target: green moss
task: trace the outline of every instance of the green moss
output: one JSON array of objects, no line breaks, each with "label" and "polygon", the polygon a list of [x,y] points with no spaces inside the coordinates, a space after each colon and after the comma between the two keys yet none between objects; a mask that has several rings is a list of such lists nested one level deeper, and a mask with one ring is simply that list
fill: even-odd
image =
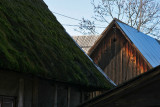
[{"label": "green moss", "polygon": [[104,77],[94,66],[81,50],[80,50],[69,36],[61,25],[56,19],[53,14],[49,11],[47,7],[42,0],[2,0],[0,3],[0,62],[0,68],[8,69],[20,72],[31,73],[42,77],[55,79],[58,81],[66,82],[83,85],[87,86],[91,86],[105,88],[111,88],[112,86]]}]

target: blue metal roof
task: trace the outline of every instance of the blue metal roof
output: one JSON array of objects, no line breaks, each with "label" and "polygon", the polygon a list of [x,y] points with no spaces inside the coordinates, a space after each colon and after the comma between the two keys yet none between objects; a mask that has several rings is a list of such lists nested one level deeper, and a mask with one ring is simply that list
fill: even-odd
[{"label": "blue metal roof", "polygon": [[129,26],[125,24],[118,21],[116,21],[119,26],[124,32],[128,37],[134,44],[146,59],[152,66],[152,67],[156,67],[156,66],[160,65],[160,45],[157,40],[137,30],[132,27]]}]

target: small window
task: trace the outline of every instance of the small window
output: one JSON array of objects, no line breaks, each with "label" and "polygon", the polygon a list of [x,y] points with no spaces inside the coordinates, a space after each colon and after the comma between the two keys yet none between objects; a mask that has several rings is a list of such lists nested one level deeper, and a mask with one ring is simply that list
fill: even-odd
[{"label": "small window", "polygon": [[0,96],[0,107],[15,107],[15,98],[13,97]]}]

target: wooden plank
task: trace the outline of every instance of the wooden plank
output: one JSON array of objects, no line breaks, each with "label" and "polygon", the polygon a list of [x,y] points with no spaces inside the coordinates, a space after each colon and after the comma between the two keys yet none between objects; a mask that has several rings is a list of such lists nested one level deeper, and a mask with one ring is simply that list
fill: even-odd
[{"label": "wooden plank", "polygon": [[128,77],[129,73],[128,71],[129,67],[129,55],[128,42],[126,44],[126,70],[125,74],[126,72],[126,77],[125,81],[127,81],[129,76]]},{"label": "wooden plank", "polygon": [[[70,91],[71,90],[70,87],[67,87],[67,107],[70,107],[70,94],[71,96]],[[83,98],[81,93],[81,102],[83,102]]]},{"label": "wooden plank", "polygon": [[124,40],[123,36],[119,30],[120,38],[120,42],[119,40],[120,44],[120,80],[119,84],[123,83],[123,43],[125,42],[125,38]]},{"label": "wooden plank", "polygon": [[111,59],[111,71],[112,69],[111,76],[113,77],[111,77],[114,82],[116,82],[115,77],[115,62],[114,64],[115,56],[114,58],[115,51],[115,45],[112,39],[111,40],[111,51],[112,55],[111,53],[112,56],[110,57],[114,57]]},{"label": "wooden plank", "polygon": [[106,44],[105,46],[106,42],[105,44],[105,37],[103,41],[102,44],[103,42],[102,49],[102,53],[104,53],[106,49]]},{"label": "wooden plank", "polygon": [[100,95],[100,92],[98,91],[96,91],[96,96]]},{"label": "wooden plank", "polygon": [[109,46],[108,46],[110,51],[109,52],[109,60],[108,58],[109,62],[108,69],[108,74],[107,74],[110,79],[113,80],[112,77],[111,73],[112,75],[111,65],[111,59],[112,61],[111,57],[111,53],[112,55],[111,50],[111,39],[109,39]]},{"label": "wooden plank", "polygon": [[104,60],[108,60],[108,65],[104,65],[106,66],[105,70],[106,68],[106,74],[110,79],[110,75],[111,69],[110,68],[111,54],[111,43],[109,38],[109,40],[105,38],[106,43],[105,46],[105,52],[108,57],[106,57],[108,58]]},{"label": "wooden plank", "polygon": [[38,79],[39,78],[35,77],[33,79],[33,97],[32,95],[33,99],[33,107],[38,107]]},{"label": "wooden plank", "polygon": [[137,50],[133,49],[133,77],[136,77],[136,51]]},{"label": "wooden plank", "polygon": [[138,62],[138,55],[137,51],[135,51],[136,53],[136,77],[138,74],[138,65],[139,67]]},{"label": "wooden plank", "polygon": [[102,43],[100,43],[98,47],[98,63],[101,58],[102,52]]},{"label": "wooden plank", "polygon": [[112,42],[114,42],[115,49],[114,60],[114,65],[115,69],[114,67],[115,77],[115,83],[118,84],[118,77],[119,79],[118,74],[118,66],[117,61],[118,57],[117,59],[118,55],[117,56],[118,51],[118,47],[117,49],[118,46],[117,41],[117,37],[116,36],[118,35],[114,34],[115,35],[114,39],[116,40]]},{"label": "wooden plank", "polygon": [[57,91],[58,86],[56,85],[55,84],[54,95],[54,107],[57,107],[57,94],[58,96]]},{"label": "wooden plank", "polygon": [[132,73],[131,71],[132,75],[132,79],[134,76],[134,48],[132,46],[131,49],[132,51],[131,52],[132,56],[131,54],[132,58],[131,61],[132,63],[131,65],[132,69]]},{"label": "wooden plank", "polygon": [[21,78],[19,80],[19,89],[18,102],[18,107],[23,107],[24,101],[24,80],[25,79]]},{"label": "wooden plank", "polygon": [[141,75],[144,71],[143,70],[143,61],[141,57],[140,58],[140,73]]},{"label": "wooden plank", "polygon": [[122,77],[122,81],[123,83],[126,79],[126,43],[124,41],[122,51],[122,67],[123,65],[122,69],[123,73]]},{"label": "wooden plank", "polygon": [[136,72],[136,76],[138,76],[139,68],[139,61],[138,56],[138,52],[136,52],[136,69],[137,67]]},{"label": "wooden plank", "polygon": [[120,82],[120,76],[121,78],[120,71],[120,61],[121,63],[120,58],[120,40],[119,39],[121,38],[117,37],[120,35],[117,35],[116,42],[116,73],[117,77],[116,75],[117,80],[117,84],[121,83]]},{"label": "wooden plank", "polygon": [[142,58],[141,59],[142,69],[142,73],[144,73],[144,62]]},{"label": "wooden plank", "polygon": [[82,89],[81,91],[81,103],[85,102],[84,101],[84,93]]},{"label": "wooden plank", "polygon": [[94,98],[93,97],[93,92],[90,92],[90,99]]},{"label": "wooden plank", "polygon": [[133,57],[134,59],[133,54],[133,48],[131,44],[130,45],[130,79],[132,79],[134,77],[133,72],[134,74],[133,69],[134,66]]},{"label": "wooden plank", "polygon": [[132,57],[133,59],[132,50],[133,52],[131,44],[129,44],[129,71],[128,69],[129,73],[129,78],[130,80],[133,76],[133,65],[132,67],[133,64]]},{"label": "wooden plank", "polygon": [[137,60],[138,58],[137,62],[138,64],[138,68],[137,75],[140,75],[141,70],[140,69],[140,55],[137,55]]},{"label": "wooden plank", "polygon": [[[100,61],[99,66],[103,69],[101,70],[105,70],[104,71],[107,75],[108,71],[107,69],[109,62],[110,55],[109,57],[109,51],[110,51],[108,47],[104,50],[103,51]],[[104,46],[109,44],[108,43],[104,44],[103,43],[103,47],[106,47]],[[106,42],[108,42],[107,40]]]},{"label": "wooden plank", "polygon": [[96,91],[94,91],[94,97],[96,97]]},{"label": "wooden plank", "polygon": [[[120,64],[120,79],[119,79],[119,84],[123,82],[122,77],[123,76],[122,63],[124,62],[122,61],[123,60],[123,51],[121,46],[121,49],[120,49],[120,63],[119,64]],[[122,46],[122,45],[121,45]]]},{"label": "wooden plank", "polygon": [[151,69],[148,65],[147,63],[147,71]]},{"label": "wooden plank", "polygon": [[142,59],[143,63],[143,74],[145,71],[145,64],[144,59]]},{"label": "wooden plank", "polygon": [[130,58],[129,54],[130,56],[129,43],[127,43],[128,54],[127,55],[127,71],[126,69],[127,75],[127,81],[129,78],[130,74],[129,70],[130,72]]},{"label": "wooden plank", "polygon": [[148,66],[146,62],[144,62],[144,72],[145,72],[149,71],[147,70]]},{"label": "wooden plank", "polygon": [[128,75],[128,79],[127,80],[131,79],[132,77],[132,60],[131,62],[132,58],[132,51],[130,43],[128,43],[128,71],[127,69]]}]

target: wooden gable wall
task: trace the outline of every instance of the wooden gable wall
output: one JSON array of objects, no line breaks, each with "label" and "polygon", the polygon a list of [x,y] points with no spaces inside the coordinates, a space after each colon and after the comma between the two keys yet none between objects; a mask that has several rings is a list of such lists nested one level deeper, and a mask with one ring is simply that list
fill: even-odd
[{"label": "wooden gable wall", "polygon": [[92,52],[90,55],[90,56],[96,64],[100,66],[102,70],[106,73],[111,80],[112,80],[117,84],[121,84],[121,83],[134,77],[145,72],[151,68],[147,62],[146,62],[142,56],[133,45],[135,45],[128,41],[118,28],[115,26],[117,25],[113,25],[108,32],[106,32],[105,36],[98,45]]}]

